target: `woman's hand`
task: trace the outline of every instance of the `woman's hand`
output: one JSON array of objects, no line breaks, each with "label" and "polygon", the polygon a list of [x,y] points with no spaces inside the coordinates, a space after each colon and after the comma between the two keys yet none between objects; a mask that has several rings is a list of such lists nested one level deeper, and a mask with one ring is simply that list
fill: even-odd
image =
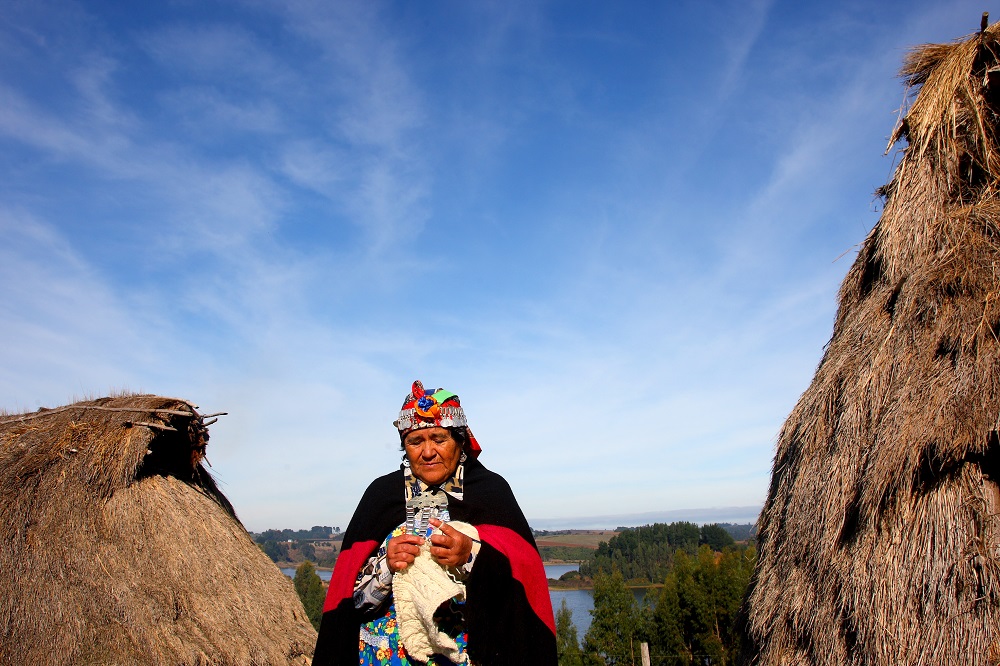
[{"label": "woman's hand", "polygon": [[473,543],[471,538],[447,524],[437,519],[431,519],[429,524],[439,528],[444,533],[432,535],[430,552],[435,561],[444,566],[459,567],[467,563],[473,547]]},{"label": "woman's hand", "polygon": [[421,544],[423,543],[424,539],[418,535],[406,534],[390,538],[387,547],[387,559],[391,571],[400,571],[405,569],[414,562],[416,557],[419,553]]}]

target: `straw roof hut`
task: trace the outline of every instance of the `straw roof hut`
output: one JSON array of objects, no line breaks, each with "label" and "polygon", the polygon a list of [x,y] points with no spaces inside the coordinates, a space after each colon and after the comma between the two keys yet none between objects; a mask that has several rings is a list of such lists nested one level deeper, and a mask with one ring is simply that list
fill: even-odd
[{"label": "straw roof hut", "polygon": [[143,394],[89,401],[18,416],[0,415],[0,664],[208,664],[231,665],[308,663],[316,636],[289,581],[252,541],[226,499],[202,466],[209,425],[189,402]]},{"label": "straw roof hut", "polygon": [[919,92],[891,139],[907,141],[892,181],[881,190],[885,203],[881,219],[868,236],[842,286],[833,335],[812,381],[780,432],[768,497],[759,520],[759,560],[745,606],[750,662],[764,664],[992,664],[1000,662],[1000,486],[1000,154],[997,141],[1000,106],[1000,29],[984,26],[981,32],[955,43],[924,45],[909,53],[901,74]]}]

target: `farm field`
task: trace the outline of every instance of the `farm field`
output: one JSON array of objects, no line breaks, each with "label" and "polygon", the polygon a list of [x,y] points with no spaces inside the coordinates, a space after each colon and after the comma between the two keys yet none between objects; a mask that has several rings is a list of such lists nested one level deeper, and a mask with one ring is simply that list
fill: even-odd
[{"label": "farm field", "polygon": [[535,537],[536,543],[539,547],[580,547],[592,549],[596,549],[601,542],[606,542],[619,533],[609,530],[579,530],[562,533],[553,533]]}]

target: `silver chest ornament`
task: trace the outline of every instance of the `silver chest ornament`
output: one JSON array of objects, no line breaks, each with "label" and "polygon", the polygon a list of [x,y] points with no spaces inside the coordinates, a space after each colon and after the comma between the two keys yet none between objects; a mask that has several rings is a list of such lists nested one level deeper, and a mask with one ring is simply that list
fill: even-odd
[{"label": "silver chest ornament", "polygon": [[429,519],[436,518],[444,522],[450,521],[447,496],[440,488],[414,495],[406,503],[406,533],[417,535],[427,538],[433,530],[429,523]]}]

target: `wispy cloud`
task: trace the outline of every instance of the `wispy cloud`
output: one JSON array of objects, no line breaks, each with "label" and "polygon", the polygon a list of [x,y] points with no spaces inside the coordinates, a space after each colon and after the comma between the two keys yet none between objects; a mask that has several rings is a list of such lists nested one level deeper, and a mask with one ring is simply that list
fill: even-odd
[{"label": "wispy cloud", "polygon": [[[757,0],[737,6],[730,6],[720,12],[718,25],[724,28],[724,35],[718,41],[727,52],[727,60],[716,93],[718,101],[740,95],[744,90],[742,83],[744,73],[751,50],[758,41],[764,29],[774,3],[774,0]],[[736,9],[735,17],[729,13]]]},{"label": "wispy cloud", "polygon": [[4,324],[0,331],[0,346],[5,350],[0,372],[0,403],[10,409],[57,405],[76,396],[128,388],[137,389],[159,372],[157,368],[165,359],[153,351],[169,339],[156,336],[157,324],[155,314],[122,298],[71,246],[57,230],[24,211],[0,209],[0,234],[6,241],[0,245],[0,316]]},{"label": "wispy cloud", "polygon": [[[418,230],[428,215],[424,206],[428,185],[427,162],[422,158],[423,148],[420,131],[426,121],[422,96],[407,67],[406,46],[394,33],[386,31],[377,4],[294,2],[273,8],[278,17],[317,51],[317,60],[310,68],[312,84],[330,104],[320,110],[327,133],[326,140],[362,151],[364,157],[352,157],[341,169],[353,174],[354,194],[346,204],[350,220],[366,228],[370,235],[371,251],[378,252],[387,247],[397,247],[404,228],[411,234]],[[297,173],[300,180],[315,181],[316,177],[303,173],[300,163]],[[320,164],[320,181],[328,170]]]},{"label": "wispy cloud", "polygon": [[209,458],[250,528],[344,524],[368,480],[396,465],[400,454],[390,420],[410,381],[417,378],[459,391],[485,449],[483,462],[506,475],[531,516],[608,516],[672,509],[755,504],[766,490],[774,436],[813,372],[832,320],[836,287],[849,262],[832,262],[870,227],[869,193],[888,173],[880,153],[900,92],[891,79],[903,43],[937,36],[927,15],[944,22],[951,11],[919,3],[890,40],[885,23],[853,32],[864,7],[813,6],[808,16],[778,11],[770,3],[624,8],[501,2],[406,12],[391,3],[251,2],[229,6],[225,18],[186,5],[140,21],[78,4],[66,11],[22,6],[0,25],[0,294],[0,405],[8,409],[53,404],[78,394],[128,388],[180,395],[229,414],[213,427]]},{"label": "wispy cloud", "polygon": [[257,36],[239,24],[198,22],[178,22],[147,32],[139,37],[139,44],[159,66],[177,80],[187,82],[206,82],[230,95],[242,95],[265,96],[269,90],[280,91],[303,84],[297,70],[290,67],[261,44]]}]

